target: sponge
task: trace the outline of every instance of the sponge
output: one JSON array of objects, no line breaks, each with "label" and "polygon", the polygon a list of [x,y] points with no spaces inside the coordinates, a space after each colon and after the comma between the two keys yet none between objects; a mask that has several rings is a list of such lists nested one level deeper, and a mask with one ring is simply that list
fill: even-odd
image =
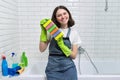
[{"label": "sponge", "polygon": [[60,30],[58,28],[54,22],[50,19],[48,19],[43,25],[43,26],[55,39],[56,40],[57,40],[62,37],[63,37],[63,32]]}]

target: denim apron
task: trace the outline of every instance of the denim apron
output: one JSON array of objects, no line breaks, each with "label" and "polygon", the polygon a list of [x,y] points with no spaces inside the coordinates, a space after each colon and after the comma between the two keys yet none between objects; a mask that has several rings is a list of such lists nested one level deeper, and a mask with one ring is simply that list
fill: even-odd
[{"label": "denim apron", "polygon": [[[57,44],[57,43],[53,37],[50,43],[49,49],[49,53],[48,62],[45,72],[47,77],[47,80],[77,80],[77,73],[76,68],[74,63],[70,57],[66,57],[62,51]],[[67,34],[67,35],[64,39],[63,37],[64,44],[70,48],[71,48],[71,43],[69,39],[69,37],[71,29],[69,27]]]}]

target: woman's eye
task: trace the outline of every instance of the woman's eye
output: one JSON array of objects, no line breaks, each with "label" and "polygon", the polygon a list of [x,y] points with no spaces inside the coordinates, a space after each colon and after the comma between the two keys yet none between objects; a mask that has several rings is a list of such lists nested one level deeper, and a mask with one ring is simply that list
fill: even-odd
[{"label": "woman's eye", "polygon": [[57,17],[60,17],[62,15],[57,15]]},{"label": "woman's eye", "polygon": [[63,14],[66,15],[66,13]]}]

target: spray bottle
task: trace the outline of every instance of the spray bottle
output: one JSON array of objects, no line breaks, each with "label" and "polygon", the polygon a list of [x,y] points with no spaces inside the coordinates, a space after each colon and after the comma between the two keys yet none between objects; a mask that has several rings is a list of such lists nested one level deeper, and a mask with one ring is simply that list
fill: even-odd
[{"label": "spray bottle", "polygon": [[16,60],[16,55],[13,51],[11,54],[12,60],[12,68],[16,67],[17,65],[18,67],[18,63],[16,62],[17,58]]}]

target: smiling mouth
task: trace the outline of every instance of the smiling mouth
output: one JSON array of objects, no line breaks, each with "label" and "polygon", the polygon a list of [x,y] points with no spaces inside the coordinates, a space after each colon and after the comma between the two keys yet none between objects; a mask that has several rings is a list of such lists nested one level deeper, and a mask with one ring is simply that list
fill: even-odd
[{"label": "smiling mouth", "polygon": [[68,21],[66,20],[68,19],[64,19],[60,21],[65,22]]}]

